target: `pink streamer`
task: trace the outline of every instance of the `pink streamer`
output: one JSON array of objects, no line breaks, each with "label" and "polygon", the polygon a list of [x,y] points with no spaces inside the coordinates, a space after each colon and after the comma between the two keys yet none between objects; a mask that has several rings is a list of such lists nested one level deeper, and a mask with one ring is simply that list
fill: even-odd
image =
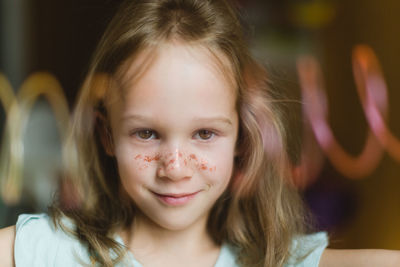
[{"label": "pink streamer", "polygon": [[[383,154],[383,150],[374,134],[369,130],[365,145],[361,153],[357,156],[353,156],[347,153],[337,141],[327,121],[328,114],[327,99],[322,82],[321,68],[315,58],[311,56],[302,56],[297,60],[297,65],[304,104],[304,115],[309,121],[317,141],[324,153],[336,169],[345,176],[351,178],[361,178],[367,176],[378,166]],[[380,97],[380,108],[376,107],[381,113],[385,114],[387,109],[387,99],[384,97]],[[357,74],[356,79],[357,88],[359,92],[365,91],[365,87],[361,80]],[[385,94],[377,92],[375,96]],[[355,58],[355,62],[358,62],[359,58]],[[379,87],[374,90],[381,90]]]},{"label": "pink streamer", "polygon": [[370,47],[364,45],[360,45],[355,47],[353,55],[353,68],[356,75],[356,82],[359,84],[363,84],[363,86],[357,86],[363,109],[365,113],[369,126],[376,136],[378,140],[391,157],[400,162],[400,142],[390,131],[385,121],[386,115],[388,93],[387,92],[387,88],[380,66],[379,62],[373,51]]}]

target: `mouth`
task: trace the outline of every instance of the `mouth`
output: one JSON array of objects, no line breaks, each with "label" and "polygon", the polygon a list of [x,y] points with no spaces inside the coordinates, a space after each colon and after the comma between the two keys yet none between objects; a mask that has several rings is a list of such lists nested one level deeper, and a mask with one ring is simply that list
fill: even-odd
[{"label": "mouth", "polygon": [[190,193],[178,193],[180,194],[171,193],[161,194],[153,192],[152,193],[163,203],[170,206],[179,206],[183,205],[187,203],[195,197],[200,191],[196,191],[198,192]]}]

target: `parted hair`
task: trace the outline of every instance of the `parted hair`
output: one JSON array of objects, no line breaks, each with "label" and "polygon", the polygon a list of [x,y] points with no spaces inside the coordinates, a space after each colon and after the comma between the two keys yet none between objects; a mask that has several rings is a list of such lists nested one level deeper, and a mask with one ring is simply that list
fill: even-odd
[{"label": "parted hair", "polygon": [[[271,88],[266,69],[251,56],[243,25],[235,4],[227,0],[126,0],[120,7],[107,28],[93,56],[89,70],[78,97],[65,150],[65,178],[72,182],[76,190],[79,203],[73,207],[64,205],[57,200],[50,209],[55,224],[72,233],[88,247],[92,260],[104,266],[111,266],[122,260],[127,250],[113,239],[114,234],[119,230],[130,225],[134,219],[137,209],[131,199],[124,194],[119,177],[115,158],[107,153],[100,139],[112,138],[108,124],[106,96],[110,90],[120,90],[118,81],[122,80],[127,71],[127,66],[133,62],[139,53],[155,49],[163,44],[177,42],[204,47],[213,56],[223,72],[233,81],[236,97],[236,107],[239,118],[239,134],[237,139],[234,171],[228,188],[213,206],[207,226],[210,235],[217,244],[228,243],[238,248],[238,262],[244,266],[283,266],[290,256],[291,241],[306,230],[303,202],[292,184],[281,105],[278,92]],[[71,219],[76,227],[68,230],[62,222],[65,217]]]}]

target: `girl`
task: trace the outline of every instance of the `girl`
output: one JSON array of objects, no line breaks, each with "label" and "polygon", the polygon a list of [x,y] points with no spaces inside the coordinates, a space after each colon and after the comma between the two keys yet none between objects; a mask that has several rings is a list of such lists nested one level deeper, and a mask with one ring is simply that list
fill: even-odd
[{"label": "girl", "polygon": [[367,252],[337,251],[326,250],[327,238],[325,233],[309,234],[301,199],[291,183],[284,131],[276,97],[268,86],[265,69],[250,56],[236,12],[225,0],[129,0],[123,4],[110,24],[100,42],[78,100],[66,149],[67,153],[66,175],[77,189],[76,205],[53,204],[49,215],[21,215],[15,226],[0,231],[1,256],[2,266],[161,266],[358,266],[384,266],[380,258],[384,257],[388,267],[400,264],[398,252],[368,251],[368,261],[364,256]]}]

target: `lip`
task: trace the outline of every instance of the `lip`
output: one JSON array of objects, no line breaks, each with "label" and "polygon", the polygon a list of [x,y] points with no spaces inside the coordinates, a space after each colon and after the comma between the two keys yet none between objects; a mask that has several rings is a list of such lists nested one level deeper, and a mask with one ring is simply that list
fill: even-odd
[{"label": "lip", "polygon": [[200,191],[196,191],[198,192],[190,193],[171,193],[161,194],[154,192],[152,192],[161,202],[167,205],[172,206],[179,206],[184,205],[186,204],[196,196]]}]

